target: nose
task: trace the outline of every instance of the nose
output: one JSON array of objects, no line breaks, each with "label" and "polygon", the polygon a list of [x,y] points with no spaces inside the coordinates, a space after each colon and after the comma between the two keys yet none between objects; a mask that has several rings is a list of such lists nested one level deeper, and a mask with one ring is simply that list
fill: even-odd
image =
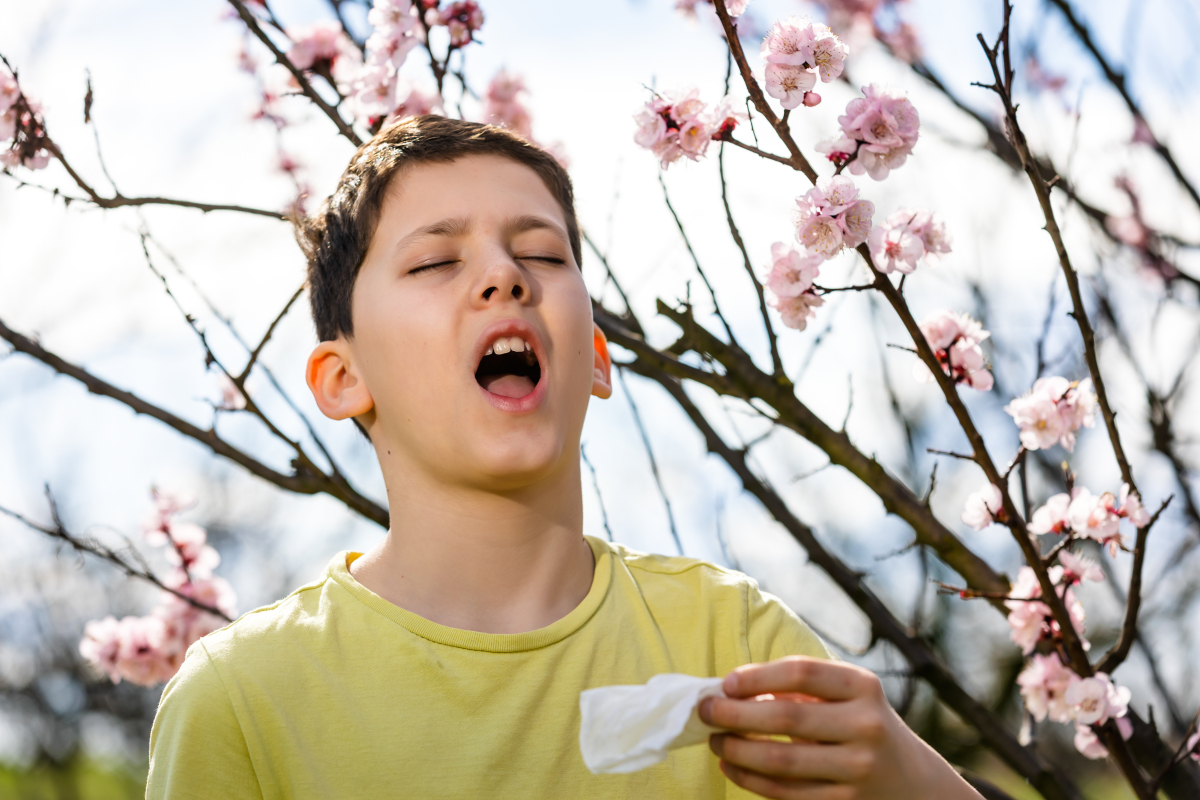
[{"label": "nose", "polygon": [[496,255],[480,276],[472,292],[474,303],[480,307],[486,307],[512,299],[523,305],[530,303],[532,292],[525,272],[507,253]]}]

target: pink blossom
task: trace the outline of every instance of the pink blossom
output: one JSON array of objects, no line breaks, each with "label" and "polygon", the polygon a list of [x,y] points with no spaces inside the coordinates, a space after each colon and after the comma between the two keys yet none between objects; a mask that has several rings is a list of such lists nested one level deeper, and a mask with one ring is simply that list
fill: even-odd
[{"label": "pink blossom", "polygon": [[106,674],[115,683],[120,682],[120,674],[116,667],[120,633],[120,624],[116,618],[111,615],[102,619],[90,621],[85,625],[85,635],[79,646],[80,652],[84,659]]},{"label": "pink blossom", "polygon": [[1103,725],[1108,719],[1126,716],[1131,693],[1128,687],[1116,687],[1107,674],[1098,671],[1093,677],[1075,680],[1067,687],[1064,698],[1066,702],[1072,709],[1073,717],[1077,723],[1085,725]]},{"label": "pink blossom", "polygon": [[[0,67],[0,115],[5,114],[17,101],[21,93],[18,83],[14,76],[2,67]],[[7,136],[0,136],[0,138],[9,138],[11,133]]]},{"label": "pink blossom", "polygon": [[526,90],[524,79],[520,76],[508,72],[502,69],[497,73],[489,84],[485,97],[484,117],[487,122],[507,128],[528,140],[532,140],[532,124],[530,112],[524,103],[522,97]]},{"label": "pink blossom", "polygon": [[1074,532],[1078,535],[1109,545],[1110,551],[1114,553],[1121,541],[1119,530],[1120,516],[1113,507],[1114,499],[1110,492],[1097,497],[1091,494],[1087,487],[1076,487],[1073,493],[1072,500],[1068,508],[1068,519]]},{"label": "pink blossom", "polygon": [[1048,719],[1058,722],[1068,722],[1071,717],[1071,707],[1066,703],[1064,695],[1071,679],[1077,677],[1074,673],[1063,665],[1057,653],[1034,654],[1024,669],[1016,678],[1026,707],[1036,720],[1041,721]]},{"label": "pink blossom", "polygon": [[1185,748],[1185,752],[1189,754],[1192,759],[1200,762],[1200,731],[1196,731],[1187,741]]},{"label": "pink blossom", "polygon": [[851,101],[839,122],[846,137],[858,143],[855,156],[849,164],[850,171],[854,174],[866,173],[876,180],[885,179],[890,171],[901,166],[912,151],[919,136],[919,115],[909,100],[899,91],[872,85],[863,88],[864,97]]},{"label": "pink blossom", "polygon": [[896,214],[912,214],[911,218],[908,224],[909,230],[922,241],[926,260],[931,263],[935,262],[942,256],[951,252],[952,238],[946,230],[944,221],[931,211],[921,209],[911,212],[903,209]]},{"label": "pink blossom", "polygon": [[783,109],[794,109],[803,104],[805,96],[816,84],[816,75],[810,70],[786,64],[768,63],[765,69],[765,88],[768,95],[779,100]]},{"label": "pink blossom", "polygon": [[976,530],[981,530],[996,522],[1004,522],[1007,517],[1004,511],[1002,494],[999,488],[992,484],[988,484],[978,491],[971,494],[966,502],[962,517],[964,523]]},{"label": "pink blossom", "polygon": [[876,268],[885,273],[895,272],[910,273],[915,269],[919,260],[925,253],[924,241],[909,227],[915,216],[912,212],[902,209],[889,216],[884,223],[872,229],[868,238],[868,246]]},{"label": "pink blossom", "polygon": [[404,98],[413,94],[399,75],[399,71],[409,52],[420,44],[416,12],[411,0],[375,0],[367,18],[374,30],[366,43],[366,61],[350,82],[351,108],[359,122],[369,127],[379,120],[394,116],[405,116],[414,112],[400,113]]},{"label": "pink blossom", "polygon": [[[241,410],[246,408],[246,396],[226,373],[220,371],[217,375],[217,381],[222,397],[219,408],[223,410]],[[294,172],[298,166],[284,153],[280,161],[281,169],[287,172]]]},{"label": "pink blossom", "polygon": [[767,286],[777,297],[795,297],[810,291],[818,274],[820,265],[824,260],[820,255],[790,247],[783,243],[778,242],[772,245],[772,266],[766,281]]},{"label": "pink blossom", "polygon": [[1053,496],[1048,499],[1045,505],[1035,510],[1028,526],[1029,532],[1035,534],[1047,534],[1051,533],[1060,534],[1070,527],[1067,515],[1071,499],[1070,495],[1064,493]]},{"label": "pink blossom", "polygon": [[1131,491],[1128,483],[1124,483],[1121,487],[1119,497],[1120,506],[1119,515],[1127,518],[1136,528],[1142,528],[1149,524],[1151,517],[1142,505],[1139,493]]},{"label": "pink blossom", "polygon": [[1102,569],[1094,560],[1075,554],[1068,550],[1064,550],[1059,553],[1058,560],[1064,569],[1063,582],[1070,584],[1088,580],[1098,582],[1104,580],[1104,574]]},{"label": "pink blossom", "polygon": [[462,47],[473,41],[473,34],[481,28],[484,21],[484,15],[476,0],[458,0],[440,12],[438,19],[439,24],[444,25],[448,28],[452,47]]},{"label": "pink blossom", "polygon": [[831,258],[844,246],[854,247],[864,242],[870,231],[870,222],[874,212],[874,205],[869,201],[858,199],[858,191],[851,179],[845,176],[834,176],[818,179],[817,185],[796,201],[798,208],[796,234],[797,240],[812,252]]},{"label": "pink blossom", "polygon": [[824,259],[820,254],[808,252],[805,248],[798,250],[781,243],[774,243],[772,247],[772,266],[765,282],[776,298],[769,303],[780,312],[785,326],[804,331],[810,317],[815,315],[815,308],[823,305],[824,300],[813,291],[813,285]]},{"label": "pink blossom", "polygon": [[361,53],[337,22],[330,20],[321,20],[311,25],[288,29],[287,34],[293,43],[287,54],[288,58],[297,69],[319,71],[323,68],[328,68],[340,91],[347,93],[362,64]]},{"label": "pink blossom", "polygon": [[[957,383],[962,383],[981,391],[989,391],[994,383],[979,343],[991,335],[980,324],[965,314],[944,310],[927,317],[919,326],[943,370]],[[914,374],[922,380],[932,380],[923,362],[919,362],[914,368]]]},{"label": "pink blossom", "polygon": [[1095,760],[1107,757],[1109,752],[1089,725],[1082,724],[1076,724],[1076,733],[1074,739],[1074,744],[1077,750],[1087,758]]},{"label": "pink blossom", "polygon": [[1029,450],[1047,449],[1060,442],[1068,452],[1073,451],[1077,432],[1082,427],[1093,427],[1096,404],[1096,397],[1089,378],[1075,383],[1058,376],[1038,379],[1027,394],[1013,400],[1005,408],[1019,428],[1022,445]]},{"label": "pink blossom", "polygon": [[[1042,595],[1040,584],[1032,568],[1023,565],[1018,573],[1018,577],[1009,594],[1012,599],[1004,602],[1010,610],[1008,617],[1011,639],[1028,655],[1043,637],[1059,637],[1060,631],[1058,623],[1054,620],[1049,606],[1039,599]],[[1066,571],[1061,567],[1056,566],[1049,569],[1049,577],[1066,608],[1073,627],[1078,635],[1085,650],[1091,648],[1085,637],[1085,611],[1069,585],[1061,582]]]},{"label": "pink blossom", "polygon": [[1011,610],[1008,617],[1011,640],[1020,647],[1023,653],[1028,654],[1032,652],[1042,637],[1050,632],[1051,611],[1045,603],[1033,599],[1041,596],[1041,590],[1036,575],[1030,567],[1024,566],[1019,571],[1017,580],[1013,585],[1008,596],[1021,599],[1005,601],[1005,605]]},{"label": "pink blossom", "polygon": [[853,140],[843,136],[818,143],[814,148],[816,151],[826,154],[828,160],[838,167],[842,167],[852,159],[857,149],[857,143]]},{"label": "pink blossom", "polygon": [[814,309],[824,304],[824,299],[820,296],[810,292],[791,297],[780,297],[769,303],[779,311],[785,326],[799,330],[805,330],[809,318],[815,316]]},{"label": "pink blossom", "polygon": [[774,24],[762,42],[761,56],[766,65],[765,78],[767,94],[779,100],[784,109],[794,109],[801,105],[814,106],[820,102],[820,97],[811,92],[818,78],[823,82],[830,82],[841,75],[848,49],[827,26],[801,17],[791,16]]},{"label": "pink blossom", "polygon": [[657,155],[664,169],[683,155],[692,160],[699,160],[706,152],[709,142],[726,137],[746,115],[736,109],[732,100],[726,97],[710,109],[699,97],[698,90],[692,89],[685,92],[668,92],[663,95],[655,95],[634,118],[637,125],[634,141]]}]

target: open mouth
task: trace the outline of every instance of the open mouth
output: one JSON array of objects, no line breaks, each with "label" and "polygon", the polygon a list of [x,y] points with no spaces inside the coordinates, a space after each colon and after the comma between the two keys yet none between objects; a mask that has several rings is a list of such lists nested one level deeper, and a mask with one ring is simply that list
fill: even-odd
[{"label": "open mouth", "polygon": [[508,398],[521,398],[533,392],[541,377],[541,368],[532,346],[520,337],[498,337],[484,354],[475,373],[476,382],[487,391]]}]

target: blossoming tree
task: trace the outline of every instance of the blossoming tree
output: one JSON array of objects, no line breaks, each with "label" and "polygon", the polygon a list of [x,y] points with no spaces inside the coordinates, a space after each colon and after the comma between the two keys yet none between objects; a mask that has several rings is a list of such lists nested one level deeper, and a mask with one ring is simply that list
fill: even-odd
[{"label": "blossoming tree", "polygon": [[[1137,797],[1200,798],[1198,715],[1180,715],[1166,731],[1136,713],[1131,690],[1113,677],[1137,643],[1155,661],[1140,632],[1146,547],[1171,498],[1148,510],[1127,447],[1130,430],[1119,426],[1097,345],[1097,314],[1124,340],[1108,299],[1081,279],[1063,233],[1060,195],[1097,224],[1098,236],[1133,251],[1171,299],[1177,285],[1200,286],[1171,255],[1190,242],[1157,229],[1143,216],[1132,181],[1123,179],[1134,213],[1120,217],[1090,204],[1026,138],[1015,99],[1009,0],[995,0],[1004,17],[998,33],[978,40],[991,71],[979,82],[997,101],[998,120],[969,110],[922,60],[919,37],[897,9],[901,0],[826,0],[826,23],[802,16],[780,17],[758,36],[747,32],[754,7],[743,0],[679,0],[679,10],[720,32],[726,47],[730,75],[720,100],[688,86],[651,90],[643,108],[630,110],[632,139],[666,171],[718,157],[725,219],[755,297],[765,348],[742,347],[698,258],[694,264],[711,296],[656,307],[680,332],[674,342],[654,342],[603,252],[592,246],[608,277],[595,302],[595,318],[623,357],[618,366],[665,389],[717,456],[869,620],[873,642],[886,640],[989,749],[1047,798],[1082,798],[1079,788],[1038,746],[1041,722],[1069,724],[1076,750],[1088,759],[1110,759]],[[907,277],[946,261],[955,243],[938,209],[872,201],[877,185],[905,166],[922,138],[922,116],[903,91],[872,82],[847,104],[831,136],[805,152],[794,132],[793,117],[824,102],[817,87],[846,79],[858,46],[872,40],[983,125],[992,155],[1025,174],[1053,245],[1069,299],[1081,374],[1051,375],[1039,349],[1038,373],[1027,392],[999,386],[987,353],[993,339],[981,320],[959,308],[945,308],[917,320],[904,289]],[[356,38],[342,13],[354,0],[330,0],[330,18],[305,26],[286,26],[264,0],[228,0],[247,40],[239,62],[261,88],[256,117],[280,130],[294,124],[286,102],[302,96],[332,124],[332,133],[357,145],[388,121],[417,113],[454,114],[493,122],[535,140],[523,77],[501,69],[477,95],[462,64],[487,19],[475,0],[374,0],[367,12],[370,34]],[[752,464],[752,444],[731,445],[703,394],[740,403],[775,429],[796,433],[865,486],[913,532],[913,548],[933,554],[957,580],[940,582],[943,594],[985,601],[1003,616],[1024,663],[1014,679],[1024,706],[1019,729],[971,693],[918,624],[905,623],[862,573],[836,554]],[[1012,581],[996,569],[932,510],[933,476],[924,496],[806,405],[786,369],[780,340],[809,334],[838,292],[869,293],[881,299],[909,339],[901,345],[913,376],[946,404],[965,450],[929,452],[968,464],[982,484],[960,510],[963,525],[990,536],[1008,535],[1024,561]],[[144,532],[147,545],[161,546],[172,571],[160,579],[138,559],[72,533],[56,517],[50,526],[6,510],[27,524],[159,587],[163,600],[145,615],[89,621],[78,651],[108,679],[155,686],[174,674],[188,645],[236,616],[235,599],[202,527],[179,520],[188,503],[158,492]],[[246,386],[275,327],[303,292],[296,292],[258,343],[247,343],[240,367],[217,355],[193,317],[186,313],[221,384],[214,414],[248,414],[291,450],[292,470],[283,471],[226,439],[89,373],[0,321],[0,336],[16,351],[201,443],[215,454],[292,493],[325,493],[382,526],[388,512],[352,485],[314,429],[304,441],[287,436]],[[104,194],[75,169],[46,126],[40,103],[7,59],[0,74],[0,158],[10,179],[33,187],[37,171],[61,169],[79,194],[67,197],[104,208],[166,205],[276,217],[304,214],[310,190],[287,152],[277,153],[280,169],[295,179],[296,196],[287,212],[170,198]],[[737,148],[808,184],[795,200],[793,230],[782,232],[761,263],[733,220],[723,158],[726,147]],[[1039,501],[1029,475],[1049,458],[1070,457],[1084,428],[1104,432],[1121,478],[1118,486],[1084,486],[1064,461],[1058,491]],[[1051,0],[1130,108],[1141,141],[1151,145],[1183,192],[1200,207],[1200,198],[1066,0]],[[1128,574],[1120,628],[1104,654],[1092,651],[1080,591],[1085,583],[1113,582],[1115,564]],[[1153,447],[1173,465],[1189,526],[1200,525],[1183,455],[1174,447],[1170,413],[1178,382],[1165,394],[1148,387]],[[1020,446],[989,440],[965,396],[970,392],[1002,394]],[[843,261],[857,257],[860,280],[834,287],[830,263]],[[429,82],[419,86],[400,72],[416,52],[428,64]],[[1052,83],[1031,57],[1025,64],[1031,82]],[[610,283],[622,304],[604,302]],[[149,235],[140,233],[150,267]],[[563,147],[548,146],[566,163]]]}]

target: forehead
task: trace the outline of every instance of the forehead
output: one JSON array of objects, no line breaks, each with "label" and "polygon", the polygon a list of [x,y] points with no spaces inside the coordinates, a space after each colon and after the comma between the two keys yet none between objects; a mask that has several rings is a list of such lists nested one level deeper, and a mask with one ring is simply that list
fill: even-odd
[{"label": "forehead", "polygon": [[526,165],[505,157],[492,155],[472,155],[446,162],[423,162],[405,168],[392,179],[381,207],[379,225],[400,236],[441,219],[466,218],[484,222],[523,215],[545,216],[566,233],[564,211],[536,171]]}]

